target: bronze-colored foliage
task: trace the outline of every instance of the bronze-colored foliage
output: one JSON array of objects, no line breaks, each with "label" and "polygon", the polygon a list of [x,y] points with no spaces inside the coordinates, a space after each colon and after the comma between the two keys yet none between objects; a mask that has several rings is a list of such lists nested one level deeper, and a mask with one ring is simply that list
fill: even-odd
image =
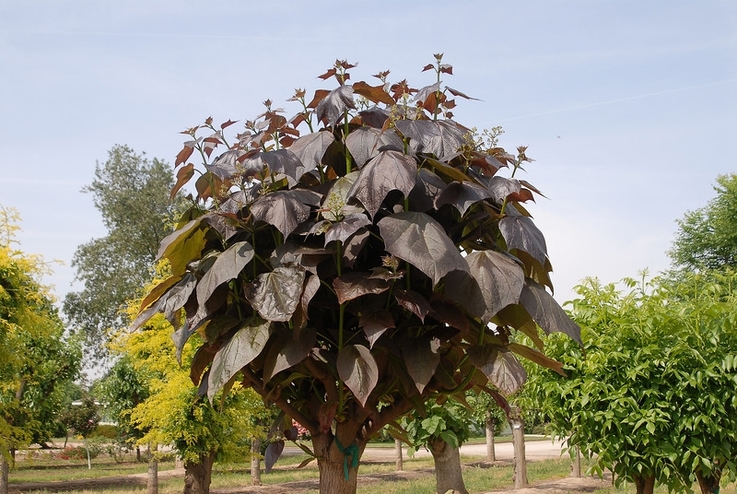
[{"label": "bronze-colored foliage", "polygon": [[[452,68],[436,54],[436,62],[424,68],[436,71],[436,82],[416,91],[405,81],[389,85],[387,71],[377,74],[383,84],[349,83],[352,64],[340,60],[320,77],[339,81],[336,89],[319,89],[309,103],[300,89],[291,100],[302,105],[296,117],[287,120],[266,101],[266,110],[230,142],[222,130],[235,123],[229,120],[217,130],[210,120],[185,132],[190,137],[176,159],[177,167],[195,154],[204,158],[190,208],[174,233],[164,240],[158,256],[171,262],[172,276],[147,296],[134,328],[159,311],[184,322],[174,337],[179,348],[194,331],[203,335],[205,351],[194,360],[192,378],[210,398],[238,378],[303,425],[312,435],[318,458],[354,444],[361,450],[370,436],[412,408],[422,409],[425,400],[478,387],[491,391],[496,401],[518,389],[526,377],[517,355],[560,371],[560,365],[539,351],[509,341],[516,330],[529,335],[540,345],[535,322],[546,332],[561,331],[578,340],[578,330],[548,292],[550,267],[544,238],[522,205],[540,191],[513,176],[528,159],[522,146],[514,156],[500,148],[484,146],[475,132],[451,119],[454,97],[474,99],[441,83],[441,74],[452,75]],[[175,188],[181,188],[196,174],[183,167]],[[511,170],[510,176],[496,175],[501,170]]]}]

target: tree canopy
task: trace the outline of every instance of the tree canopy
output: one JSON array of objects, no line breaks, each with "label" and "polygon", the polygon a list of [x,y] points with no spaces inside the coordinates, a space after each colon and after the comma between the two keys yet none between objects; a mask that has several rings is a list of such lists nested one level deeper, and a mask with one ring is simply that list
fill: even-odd
[{"label": "tree canopy", "polygon": [[679,228],[672,248],[669,253],[675,266],[681,268],[704,270],[728,267],[737,268],[737,174],[718,175],[714,189],[718,194],[703,207],[686,213],[683,219],[678,221]]},{"label": "tree canopy", "polygon": [[6,456],[10,450],[33,442],[42,443],[48,440],[56,430],[57,419],[63,405],[66,384],[78,376],[81,352],[73,337],[68,337],[48,289],[39,283],[38,278],[45,268],[43,260],[38,256],[25,254],[14,246],[19,217],[14,210],[0,206],[0,454]]},{"label": "tree canopy", "polygon": [[[441,81],[454,70],[438,56],[423,69],[435,76],[429,85],[416,89],[405,80],[390,84],[388,71],[377,73],[378,85],[350,81],[354,64],[339,60],[319,78],[336,81],[336,88],[316,90],[312,99],[299,89],[291,100],[299,107],[292,119],[267,99],[264,112],[230,137],[231,119],[218,126],[212,118],[183,132],[188,138],[174,162],[178,170],[174,194],[193,179],[196,196],[171,235],[164,239],[157,256],[170,262],[171,275],[144,298],[134,329],[160,311],[177,327],[174,338],[180,351],[195,333],[202,341],[191,364],[191,379],[211,398],[237,381],[253,389],[309,430],[321,473],[321,492],[354,492],[357,468],[344,469],[345,459],[360,454],[371,436],[388,423],[442,393],[462,395],[468,388],[483,387],[504,404],[503,394],[514,392],[526,379],[518,356],[555,368],[560,366],[536,348],[513,343],[510,338],[517,330],[537,337],[538,325],[547,333],[562,332],[578,341],[579,330],[549,293],[551,268],[544,238],[525,207],[540,191],[515,175],[531,160],[524,145],[511,154],[452,118],[456,99],[473,99]],[[202,159],[200,167],[189,159]]]},{"label": "tree canopy", "polygon": [[143,154],[138,154],[127,146],[117,145],[112,147],[105,162],[96,164],[94,181],[82,191],[92,194],[94,204],[100,213],[108,233],[105,237],[93,239],[77,248],[72,262],[77,278],[84,284],[81,291],[69,293],[64,302],[64,312],[72,326],[81,330],[85,334],[89,350],[98,357],[106,354],[106,343],[111,333],[128,324],[124,313],[127,301],[136,297],[153,275],[154,261],[160,242],[171,230],[178,201],[171,202],[168,194],[174,183],[173,173],[166,163],[155,158],[151,161]]},{"label": "tree canopy", "polygon": [[581,351],[559,338],[548,338],[552,354],[560,358],[571,379],[557,379],[555,375],[534,376],[531,382],[543,399],[544,408],[560,436],[568,438],[568,443],[595,457],[597,471],[607,467],[615,473],[617,482],[634,481],[640,492],[649,492],[658,483],[677,489],[690,488],[697,480],[704,493],[718,492],[720,478],[727,474],[734,480],[737,437],[737,396],[729,392],[737,382],[737,276],[734,271],[692,274],[677,281],[658,277],[645,284],[627,280],[628,291],[620,292],[612,285],[601,285],[597,280],[588,280],[578,287],[579,297],[572,304],[573,317],[581,325],[584,347]]}]

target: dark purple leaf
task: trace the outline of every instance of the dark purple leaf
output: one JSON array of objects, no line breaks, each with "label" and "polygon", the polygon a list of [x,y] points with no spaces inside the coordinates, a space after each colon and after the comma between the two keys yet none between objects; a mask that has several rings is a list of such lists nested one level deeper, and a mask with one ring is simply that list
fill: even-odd
[{"label": "dark purple leaf", "polygon": [[[499,223],[499,228],[509,250],[518,249],[528,253],[541,264],[545,265],[547,258],[547,251],[545,239],[541,231],[537,228],[532,220],[528,217],[520,215],[508,215],[501,219]],[[514,208],[508,208],[508,211],[514,211]]]},{"label": "dark purple leaf", "polygon": [[213,360],[208,377],[208,397],[211,402],[216,393],[238,372],[246,365],[259,355],[265,346],[271,331],[271,322],[258,319],[250,319],[245,322],[225,345],[218,351]]},{"label": "dark purple leaf", "polygon": [[389,112],[383,109],[377,107],[373,107],[366,110],[359,112],[361,119],[364,124],[381,130],[389,117]]},{"label": "dark purple leaf", "polygon": [[[310,215],[311,207],[305,200],[307,191],[290,190],[286,191],[279,191],[263,195],[254,202],[251,207],[251,212],[256,220],[263,221],[275,226],[286,238],[296,227],[308,219]],[[314,198],[320,198],[319,194],[313,192]]]},{"label": "dark purple leaf", "polygon": [[346,206],[351,188],[361,172],[355,171],[335,180],[322,202],[320,212],[322,217],[332,222],[340,221],[343,216],[348,213],[357,208],[353,206]]},{"label": "dark purple leaf", "polygon": [[382,309],[361,314],[359,321],[359,325],[363,330],[371,347],[386,330],[391,328],[395,328],[394,318],[390,312],[386,310]]},{"label": "dark purple leaf", "polygon": [[467,264],[440,224],[427,214],[414,212],[404,212],[388,216],[378,222],[381,235],[384,240],[387,252],[411,264],[431,278],[434,286],[448,273],[454,270],[468,270]]},{"label": "dark purple leaf", "polygon": [[582,345],[579,326],[571,320],[562,308],[557,302],[545,289],[533,282],[529,281],[524,287],[521,294],[520,302],[536,323],[548,334],[555,332],[561,332],[567,335],[575,341]]},{"label": "dark purple leaf", "polygon": [[468,182],[453,182],[447,185],[438,198],[435,205],[437,209],[446,204],[452,205],[463,215],[470,206],[489,197],[488,191],[478,185]]},{"label": "dark purple leaf", "polygon": [[254,183],[252,186],[244,190],[239,190],[230,195],[228,199],[221,203],[218,209],[220,212],[225,213],[238,214],[245,208],[251,204],[259,197],[260,197],[259,192],[261,189],[261,183]]},{"label": "dark purple leaf", "polygon": [[363,167],[367,162],[381,151],[388,150],[393,150],[401,152],[403,149],[403,142],[393,130],[380,130],[372,127],[364,126],[356,129],[351,132],[346,139],[345,143],[358,168]]},{"label": "dark purple leaf", "polygon": [[293,264],[276,267],[273,271],[261,274],[254,283],[247,285],[245,295],[253,308],[257,310],[260,316],[266,320],[283,322],[289,320],[300,302],[306,270],[302,265]]},{"label": "dark purple leaf", "polygon": [[264,454],[264,461],[265,469],[266,473],[269,473],[280,457],[283,451],[286,443],[282,440],[271,441],[267,447]]},{"label": "dark purple leaf", "polygon": [[430,303],[419,293],[412,290],[405,290],[397,287],[394,292],[395,297],[400,306],[408,310],[418,317],[423,323],[426,316],[430,310]]},{"label": "dark purple leaf", "polygon": [[448,120],[433,121],[429,120],[397,120],[394,125],[402,134],[415,142],[416,152],[422,152],[435,155],[440,161],[448,161],[458,155],[460,149],[465,143],[465,131],[452,121]]},{"label": "dark purple leaf", "polygon": [[526,380],[527,376],[525,369],[511,352],[491,344],[480,346],[475,346],[468,349],[468,353],[469,361],[484,373],[494,386],[496,386],[504,395],[510,395],[519,390]]},{"label": "dark purple leaf", "polygon": [[295,154],[304,167],[304,171],[308,172],[318,167],[321,163],[327,149],[336,140],[331,132],[321,131],[302,136],[295,141],[288,149]]},{"label": "dark purple leaf", "polygon": [[351,391],[360,404],[364,407],[371,392],[375,387],[378,382],[379,373],[377,365],[369,349],[362,345],[346,345],[339,353],[336,361],[338,373],[340,378]]},{"label": "dark purple leaf", "polygon": [[263,381],[266,383],[279,372],[292,367],[305,359],[315,345],[316,339],[316,333],[314,328],[306,328],[298,332],[290,332],[284,337],[271,344],[265,358],[263,374]]},{"label": "dark purple leaf", "polygon": [[427,98],[431,95],[439,91],[441,83],[437,82],[433,84],[419,89],[415,95],[414,101],[421,103],[424,103]]},{"label": "dark purple leaf", "polygon": [[341,304],[367,294],[378,294],[387,290],[391,285],[390,281],[378,278],[372,278],[370,273],[360,272],[352,272],[333,279],[333,287],[338,298],[338,302]]},{"label": "dark purple leaf", "polygon": [[408,339],[402,348],[402,354],[409,374],[412,378],[417,389],[421,393],[432,378],[440,361],[440,356],[438,352],[441,343],[439,339],[427,335],[423,335],[418,338],[412,338]]},{"label": "dark purple leaf", "polygon": [[472,100],[481,101],[476,98],[471,97],[459,91],[448,86],[446,86],[446,88],[452,95],[461,97],[468,100]]},{"label": "dark purple leaf", "polygon": [[371,220],[363,213],[347,215],[343,220],[332,224],[325,233],[325,245],[333,241],[344,242],[353,234],[363,227],[371,224]]},{"label": "dark purple leaf", "polygon": [[201,279],[196,290],[198,304],[202,305],[208,299],[215,289],[223,283],[235,278],[239,275],[242,270],[250,261],[254,255],[253,247],[247,241],[242,241],[236,243],[218,255],[214,263]]},{"label": "dark purple leaf", "polygon": [[417,171],[417,165],[414,159],[397,151],[381,151],[377,156],[366,164],[361,170],[349,193],[349,198],[357,198],[373,218],[390,191],[397,190],[403,193],[405,197],[410,193],[415,184],[415,175]]},{"label": "dark purple leaf", "polygon": [[329,92],[318,104],[316,110],[318,119],[329,126],[333,126],[344,116],[344,112],[349,109],[355,109],[353,97],[353,88],[349,85],[343,85]]},{"label": "dark purple leaf", "polygon": [[309,276],[306,282],[301,296],[299,305],[295,311],[293,318],[295,332],[298,332],[306,326],[308,319],[308,313],[309,303],[320,288],[321,284],[319,276],[313,274]]},{"label": "dark purple leaf", "polygon": [[139,313],[130,326],[128,331],[135,331],[157,313],[163,313],[168,320],[176,327],[180,326],[178,321],[172,322],[174,319],[179,317],[179,311],[185,304],[196,287],[197,281],[196,276],[191,273],[187,273],[184,277],[169,289],[154,303],[146,309]]},{"label": "dark purple leaf", "polygon": [[509,195],[517,193],[522,189],[518,180],[495,176],[487,180],[487,188],[491,195],[491,196],[496,202],[501,204]]},{"label": "dark purple leaf", "polygon": [[555,371],[565,377],[567,377],[566,373],[563,370],[563,365],[561,362],[557,361],[530,347],[516,343],[510,343],[507,348],[514,353],[527,359],[537,364]]},{"label": "dark purple leaf", "polygon": [[292,179],[296,183],[306,171],[305,167],[297,156],[289,149],[279,149],[262,153],[261,158],[268,166],[272,172],[281,173]]},{"label": "dark purple leaf", "polygon": [[436,201],[447,184],[437,175],[426,168],[422,168],[417,172],[415,185],[409,196],[409,203],[413,211],[425,212],[435,208]]},{"label": "dark purple leaf", "polygon": [[465,258],[468,264],[468,272],[473,279],[468,279],[468,274],[460,272],[452,272],[446,279],[446,296],[468,310],[474,316],[481,318],[483,322],[488,322],[500,310],[508,305],[517,303],[524,285],[524,272],[521,266],[504,254],[489,250],[472,252]]}]

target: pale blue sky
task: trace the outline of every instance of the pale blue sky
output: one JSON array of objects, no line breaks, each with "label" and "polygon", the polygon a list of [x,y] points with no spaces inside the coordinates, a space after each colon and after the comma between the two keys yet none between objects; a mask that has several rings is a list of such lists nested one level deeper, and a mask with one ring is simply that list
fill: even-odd
[{"label": "pale blue sky", "polygon": [[460,102],[456,118],[466,126],[506,128],[501,143],[507,148],[526,144],[535,160],[523,176],[548,195],[530,208],[547,239],[558,300],[571,298],[571,288],[586,275],[613,282],[647,267],[654,273],[665,268],[678,217],[710,200],[716,175],[737,171],[733,154],[737,124],[737,3],[733,0],[668,0],[408,1],[338,2],[333,0],[261,2],[226,0],[208,2],[162,1],[0,1],[0,204],[17,208],[23,217],[22,249],[64,262],[47,280],[61,297],[69,290],[74,275],[69,265],[76,245],[106,234],[90,197],[79,190],[92,180],[96,161],[104,161],[112,145],[123,144],[172,163],[184,137],[177,133],[212,115],[216,121],[253,119],[267,97],[284,107],[297,86],[312,90],[331,86],[316,78],[338,58],[359,63],[352,80],[371,80],[369,75],[390,68],[393,82],[406,77],[415,87],[432,83],[431,75],[420,71],[440,51],[456,73],[444,82],[483,101]]}]

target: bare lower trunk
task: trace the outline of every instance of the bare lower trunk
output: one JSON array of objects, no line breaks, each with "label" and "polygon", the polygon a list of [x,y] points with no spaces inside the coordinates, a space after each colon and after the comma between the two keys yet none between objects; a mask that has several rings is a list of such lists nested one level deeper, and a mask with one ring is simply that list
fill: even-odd
[{"label": "bare lower trunk", "polygon": [[395,470],[398,471],[403,471],[403,460],[402,443],[399,439],[395,439],[395,457],[396,455]]},{"label": "bare lower trunk", "polygon": [[331,433],[312,436],[313,448],[318,460],[319,478],[319,494],[355,494],[357,487],[357,479],[358,461],[365,445],[348,441],[349,436],[344,436],[345,440],[338,444],[333,438]]},{"label": "bare lower trunk", "polygon": [[200,462],[196,462],[185,461],[185,477],[184,494],[209,494],[209,489],[211,481],[212,472],[212,468],[215,456],[215,451],[207,455],[199,455]]},{"label": "bare lower trunk", "polygon": [[136,446],[136,461],[140,463],[141,461],[142,463],[141,451],[140,446]]},{"label": "bare lower trunk", "polygon": [[495,448],[495,434],[496,420],[492,418],[487,418],[486,423],[486,437],[487,455],[487,459],[490,463],[496,461]]},{"label": "bare lower trunk", "polygon": [[721,471],[715,473],[709,476],[704,476],[700,471],[696,471],[696,475],[700,489],[703,494],[718,494],[720,490]]},{"label": "bare lower trunk", "polygon": [[637,494],[653,494],[655,481],[655,475],[650,475],[646,477],[639,476],[635,476],[633,480],[634,480]]},{"label": "bare lower trunk", "polygon": [[261,438],[253,438],[251,441],[251,484],[256,486],[261,485]]},{"label": "bare lower trunk", "polygon": [[574,446],[574,458],[572,466],[571,476],[574,477],[579,478],[582,476],[581,469],[581,452],[579,446]]},{"label": "bare lower trunk", "polygon": [[8,494],[9,486],[9,465],[8,461],[6,457],[3,453],[0,453],[0,494]]},{"label": "bare lower trunk", "polygon": [[524,435],[524,423],[521,418],[513,418],[511,423],[513,434],[514,458],[514,485],[515,489],[527,487],[528,483],[526,468],[525,446]]},{"label": "bare lower trunk", "polygon": [[155,453],[156,449],[154,446],[153,450],[154,454],[151,454],[148,461],[147,478],[147,494],[158,494],[158,460]]},{"label": "bare lower trunk", "polygon": [[458,447],[454,447],[441,439],[436,439],[431,441],[428,445],[434,459],[436,479],[436,492],[439,494],[444,494],[450,490],[463,494],[468,494],[463,481],[460,460],[460,452]]}]

